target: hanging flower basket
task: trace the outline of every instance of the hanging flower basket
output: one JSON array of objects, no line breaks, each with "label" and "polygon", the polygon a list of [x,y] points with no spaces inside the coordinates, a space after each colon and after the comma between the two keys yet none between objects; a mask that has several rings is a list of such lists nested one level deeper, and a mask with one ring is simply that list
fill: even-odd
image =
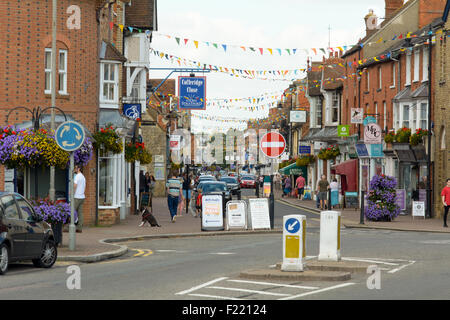
[{"label": "hanging flower basket", "polygon": [[420,128],[418,129],[417,129],[415,133],[411,135],[410,139],[410,143],[412,146],[416,146],[423,143],[423,138],[428,135],[428,131]]},{"label": "hanging flower basket", "polygon": [[404,127],[398,130],[397,131],[395,139],[395,142],[400,143],[410,143],[411,129]]},{"label": "hanging flower basket", "polygon": [[44,166],[51,166],[65,168],[69,159],[69,154],[58,146],[54,138],[54,134],[48,133],[45,129],[35,130],[30,129],[20,130],[16,130],[12,127],[7,127],[2,129],[2,133],[0,136],[0,163],[9,168],[31,167]]},{"label": "hanging flower basket", "polygon": [[111,152],[115,154],[121,153],[123,151],[123,147],[121,139],[112,126],[105,127],[107,128],[102,128],[97,132],[93,136],[94,140],[93,144],[94,148],[98,150],[100,149],[106,152]]},{"label": "hanging flower basket", "polygon": [[334,159],[338,156],[340,155],[340,150],[338,146],[336,146],[332,145],[332,146],[325,148],[321,148],[319,151],[318,158],[324,160],[329,160]]},{"label": "hanging flower basket", "polygon": [[145,149],[145,147],[144,143],[134,143],[134,144],[130,142],[125,147],[125,161],[130,162],[139,161],[141,165],[142,164],[146,164],[151,163],[152,159],[152,157],[150,153]]},{"label": "hanging flower basket", "polygon": [[[47,199],[39,199],[30,201],[37,215],[41,217],[44,221],[52,225],[60,223],[65,224],[70,222],[71,211],[70,204],[63,202],[53,202],[46,198]],[[76,221],[77,216],[77,212],[74,210],[74,220]]]},{"label": "hanging flower basket", "polygon": [[310,163],[314,163],[316,159],[314,155],[306,155],[308,156],[303,156],[297,159],[296,161],[296,165],[299,166],[306,166],[310,164]]}]

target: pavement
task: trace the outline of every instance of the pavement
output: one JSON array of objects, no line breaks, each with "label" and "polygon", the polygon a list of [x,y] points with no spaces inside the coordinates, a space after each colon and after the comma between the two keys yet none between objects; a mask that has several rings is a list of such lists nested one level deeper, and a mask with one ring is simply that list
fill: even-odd
[{"label": "pavement", "polygon": [[[68,249],[69,233],[63,232],[63,243],[58,248],[58,261],[91,262],[96,262],[121,256],[127,253],[128,247],[122,243],[131,240],[145,240],[157,238],[163,238],[197,236],[210,236],[238,234],[271,233],[282,233],[281,229],[255,231],[251,230],[233,231],[201,231],[201,218],[195,218],[192,214],[183,212],[182,216],[177,216],[176,223],[171,222],[166,198],[153,198],[153,213],[161,227],[151,227],[147,224],[143,227],[139,227],[141,220],[141,215],[130,215],[116,225],[105,227],[85,227],[82,233],[76,233],[76,244],[74,252]],[[449,228],[443,228],[441,218],[425,219],[417,217],[413,219],[410,215],[400,216],[391,222],[378,222],[366,221],[360,225],[360,211],[353,209],[335,209],[341,212],[343,224],[345,228],[362,228],[428,232],[441,232],[450,233]],[[282,198],[277,191],[275,199],[286,204],[307,210],[320,216],[320,211],[315,206],[315,201],[307,200],[303,201],[289,197]]]}]

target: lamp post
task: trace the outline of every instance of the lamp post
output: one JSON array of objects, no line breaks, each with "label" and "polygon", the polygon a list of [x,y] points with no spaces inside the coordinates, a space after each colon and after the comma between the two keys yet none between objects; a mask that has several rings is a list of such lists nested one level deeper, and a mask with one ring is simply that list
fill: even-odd
[{"label": "lamp post", "polygon": [[[51,107],[52,105],[51,114],[51,131],[54,132],[55,130],[55,114],[54,109],[56,105],[56,37],[57,31],[56,33],[57,11],[57,0],[53,0],[52,3],[52,51],[51,56],[52,60],[51,65],[52,70],[51,73],[52,78],[51,83]],[[49,197],[51,201],[55,201],[55,167],[51,165],[50,170]]]},{"label": "lamp post", "polygon": [[432,67],[432,29],[430,25],[428,41],[428,132],[427,169],[427,207],[426,205],[427,211],[427,215],[430,219],[432,216],[432,212],[431,208],[432,204],[432,199],[431,178],[431,132],[432,128],[431,119],[431,110],[432,98],[431,94],[432,86],[432,71],[431,73]]}]

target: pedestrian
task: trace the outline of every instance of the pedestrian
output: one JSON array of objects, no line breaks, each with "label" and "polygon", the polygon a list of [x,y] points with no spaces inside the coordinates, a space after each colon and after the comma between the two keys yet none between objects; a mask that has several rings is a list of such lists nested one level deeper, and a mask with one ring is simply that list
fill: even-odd
[{"label": "pedestrian", "polygon": [[168,192],[168,204],[169,210],[171,217],[171,221],[174,223],[176,220],[179,199],[182,197],[182,185],[181,181],[177,178],[177,174],[176,171],[172,171],[168,180],[166,184],[167,194]]},{"label": "pedestrian", "polygon": [[185,207],[188,207],[190,199],[191,199],[191,177],[186,173],[184,173],[183,178],[183,185],[182,183],[183,191],[183,196],[185,203]]},{"label": "pedestrian", "polygon": [[302,175],[302,171],[301,173],[300,171],[299,176],[296,180],[296,184],[295,186],[297,189],[298,193],[297,197],[299,198],[297,199],[303,200],[303,198],[304,188],[306,183],[305,179]]},{"label": "pedestrian", "polygon": [[336,178],[334,178],[330,185],[331,193],[331,208],[333,208],[339,204],[339,186]]},{"label": "pedestrian", "polygon": [[202,208],[202,190],[200,187],[198,190],[198,194],[196,200],[196,215],[193,217],[197,218],[199,215],[201,218]]},{"label": "pedestrian", "polygon": [[318,184],[317,191],[320,202],[320,208],[321,210],[325,210],[327,207],[327,195],[329,187],[329,183],[324,174],[323,176],[322,174],[321,179]]},{"label": "pedestrian", "polygon": [[449,177],[446,181],[446,185],[443,189],[441,193],[442,200],[444,207],[444,223],[443,227],[447,228],[448,227],[447,222],[447,218],[450,206],[450,179]]},{"label": "pedestrian", "polygon": [[289,197],[290,194],[292,189],[291,182],[290,178],[289,177],[288,175],[285,180],[285,186],[284,190],[285,194]]},{"label": "pedestrian", "polygon": [[74,209],[77,213],[78,219],[77,217],[76,230],[77,233],[82,233],[83,223],[84,222],[83,215],[83,204],[85,200],[85,196],[86,180],[82,172],[82,168],[78,165],[74,165],[74,173],[76,174],[74,180]]},{"label": "pedestrian", "polygon": [[151,181],[150,177],[149,172],[147,172],[145,173],[144,182],[144,192],[148,193],[150,189],[150,185]]}]

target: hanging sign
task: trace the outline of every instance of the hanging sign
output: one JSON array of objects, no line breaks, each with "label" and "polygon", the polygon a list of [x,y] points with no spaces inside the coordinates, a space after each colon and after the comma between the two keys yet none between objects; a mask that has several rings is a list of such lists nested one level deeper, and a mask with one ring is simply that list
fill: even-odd
[{"label": "hanging sign", "polygon": [[128,104],[124,103],[123,106],[123,114],[127,117],[133,120],[136,120],[142,118],[141,113],[141,104]]},{"label": "hanging sign", "polygon": [[179,103],[178,105],[179,109],[190,110],[202,110],[206,109],[206,77],[191,77],[180,76],[178,79],[178,89]]},{"label": "hanging sign", "polygon": [[348,125],[338,125],[338,136],[341,137],[348,137],[350,134],[350,126]]},{"label": "hanging sign", "polygon": [[306,111],[290,111],[290,122],[295,123],[306,123]]},{"label": "hanging sign", "polygon": [[382,143],[381,134],[382,131],[379,125],[375,123],[370,123],[365,126],[364,131],[364,143],[367,144],[380,144]]},{"label": "hanging sign", "polygon": [[354,124],[362,124],[363,122],[363,114],[364,116],[363,108],[351,108],[351,123]]}]

